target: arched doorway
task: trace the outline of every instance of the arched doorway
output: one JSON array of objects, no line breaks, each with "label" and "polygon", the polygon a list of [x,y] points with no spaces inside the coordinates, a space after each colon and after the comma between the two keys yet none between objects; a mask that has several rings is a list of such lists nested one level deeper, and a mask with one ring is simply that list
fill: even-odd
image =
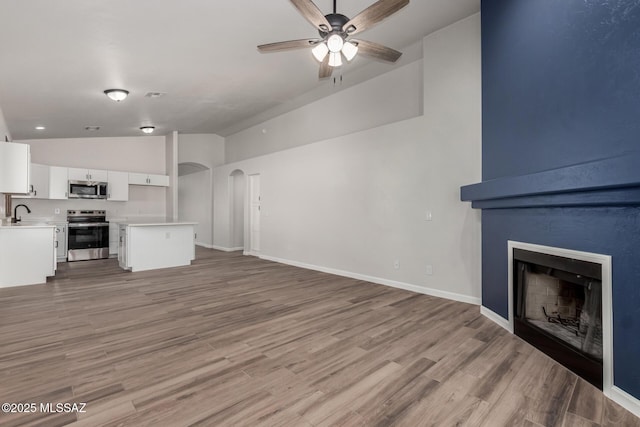
[{"label": "arched doorway", "polygon": [[246,184],[245,175],[243,171],[236,169],[229,174],[229,192],[230,222],[229,220],[230,239],[229,243],[232,250],[243,250],[245,247],[244,228],[245,230],[245,192]]}]

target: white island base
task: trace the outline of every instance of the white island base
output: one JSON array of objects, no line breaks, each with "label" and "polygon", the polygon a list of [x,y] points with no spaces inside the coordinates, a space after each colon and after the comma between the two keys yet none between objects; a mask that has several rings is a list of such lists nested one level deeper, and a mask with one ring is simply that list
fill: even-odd
[{"label": "white island base", "polygon": [[190,265],[195,258],[195,241],[194,226],[198,223],[186,222],[129,223],[121,222],[119,226],[119,243],[118,260],[121,268],[134,272]]},{"label": "white island base", "polygon": [[55,275],[56,263],[55,234],[55,225],[33,225],[18,223],[19,224],[0,225],[0,247],[2,251],[0,255],[0,288],[5,287],[39,284],[46,283],[47,277]]}]

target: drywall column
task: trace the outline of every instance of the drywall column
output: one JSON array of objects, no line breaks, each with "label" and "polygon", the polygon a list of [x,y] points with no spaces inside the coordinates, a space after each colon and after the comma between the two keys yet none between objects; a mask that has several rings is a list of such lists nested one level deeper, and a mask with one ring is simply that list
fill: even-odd
[{"label": "drywall column", "polygon": [[174,131],[166,136],[166,172],[169,176],[170,181],[166,196],[166,219],[169,221],[178,219],[178,138],[178,131]]}]

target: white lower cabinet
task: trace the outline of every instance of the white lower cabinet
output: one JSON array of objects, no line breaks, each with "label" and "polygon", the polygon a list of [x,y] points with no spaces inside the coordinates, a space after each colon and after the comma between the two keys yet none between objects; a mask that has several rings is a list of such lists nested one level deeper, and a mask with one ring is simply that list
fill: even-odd
[{"label": "white lower cabinet", "polygon": [[57,262],[67,262],[67,230],[68,222],[58,222],[54,223],[56,235],[55,236],[55,245]]},{"label": "white lower cabinet", "polygon": [[5,249],[0,257],[0,287],[6,287],[46,283],[46,277],[55,275],[56,262],[55,243],[55,234],[54,225],[49,226],[0,226],[0,241]]},{"label": "white lower cabinet", "polygon": [[119,225],[118,250],[118,258],[119,266],[124,269],[128,269],[129,267],[127,244],[127,240],[128,228],[126,225]]},{"label": "white lower cabinet", "polygon": [[119,224],[115,222],[109,222],[109,256],[116,255],[119,253]]}]

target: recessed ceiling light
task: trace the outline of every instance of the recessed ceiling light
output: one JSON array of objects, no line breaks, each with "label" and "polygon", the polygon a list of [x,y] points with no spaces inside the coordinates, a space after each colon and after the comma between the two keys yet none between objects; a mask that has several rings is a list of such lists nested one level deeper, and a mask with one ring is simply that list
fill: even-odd
[{"label": "recessed ceiling light", "polygon": [[37,126],[36,125],[35,130],[44,130],[47,129],[43,126]]},{"label": "recessed ceiling light", "polygon": [[148,92],[143,96],[150,98],[158,98],[163,96],[167,94],[166,93],[160,92]]},{"label": "recessed ceiling light", "polygon": [[154,132],[155,128],[154,126],[142,126],[144,127],[140,127],[140,130],[145,133],[148,134],[150,134]]},{"label": "recessed ceiling light", "polygon": [[87,126],[86,125],[85,130],[90,131],[96,131],[100,130],[100,126]]},{"label": "recessed ceiling light", "polygon": [[122,89],[110,89],[104,91],[105,95],[106,95],[111,99],[115,101],[119,102],[128,97],[129,91]]}]

